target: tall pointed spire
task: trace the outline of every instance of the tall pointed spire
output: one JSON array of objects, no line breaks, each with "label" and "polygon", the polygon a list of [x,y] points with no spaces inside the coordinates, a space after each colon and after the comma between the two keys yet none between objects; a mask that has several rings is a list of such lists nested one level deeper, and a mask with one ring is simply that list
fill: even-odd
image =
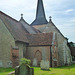
[{"label": "tall pointed spire", "polygon": [[42,0],[38,0],[37,10],[36,14],[36,18],[42,17],[46,17],[45,16],[44,8]]},{"label": "tall pointed spire", "polygon": [[45,13],[43,3],[43,1],[42,0],[38,0],[37,9],[36,15],[36,19],[33,21],[31,25],[33,26],[34,25],[38,25],[47,24],[49,22],[46,20]]}]

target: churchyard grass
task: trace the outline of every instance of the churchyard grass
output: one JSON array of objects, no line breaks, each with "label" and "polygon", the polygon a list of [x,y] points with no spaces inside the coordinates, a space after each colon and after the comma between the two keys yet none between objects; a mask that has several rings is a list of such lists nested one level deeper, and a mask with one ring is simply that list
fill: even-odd
[{"label": "churchyard grass", "polygon": [[[74,64],[70,66],[66,66],[55,68],[50,68],[49,71],[43,70],[42,70],[38,67],[33,67],[34,69],[34,75],[75,75],[75,64]],[[6,75],[10,72],[11,72],[15,70],[12,68],[0,68],[0,75]]]},{"label": "churchyard grass", "polygon": [[75,64],[71,66],[66,66],[55,68],[50,68],[49,71],[42,70],[38,67],[39,68],[35,67],[34,68],[34,75],[75,75]]},{"label": "churchyard grass", "polygon": [[6,75],[11,72],[15,70],[12,68],[0,68],[0,75]]}]

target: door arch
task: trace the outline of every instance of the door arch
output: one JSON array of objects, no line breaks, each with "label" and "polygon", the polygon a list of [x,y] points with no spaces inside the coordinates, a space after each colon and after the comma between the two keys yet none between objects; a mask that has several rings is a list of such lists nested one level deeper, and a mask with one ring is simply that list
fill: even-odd
[{"label": "door arch", "polygon": [[40,61],[41,63],[42,57],[41,53],[38,49],[35,53],[35,57],[37,60],[37,66],[40,66]]}]

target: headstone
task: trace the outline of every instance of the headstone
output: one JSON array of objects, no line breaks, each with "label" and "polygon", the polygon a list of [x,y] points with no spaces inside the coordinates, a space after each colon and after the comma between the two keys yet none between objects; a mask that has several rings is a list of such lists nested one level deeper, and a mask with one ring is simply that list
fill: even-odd
[{"label": "headstone", "polygon": [[53,58],[53,63],[54,61],[53,67],[57,67],[57,59],[55,58]]},{"label": "headstone", "polygon": [[42,60],[46,60],[47,56],[46,55],[46,49],[44,47],[42,50]]},{"label": "headstone", "polygon": [[49,70],[50,64],[49,66],[49,61],[45,60],[41,60],[41,61],[40,65],[41,69],[45,70]]},{"label": "headstone", "polygon": [[12,67],[12,62],[10,61],[7,62],[7,67]]},{"label": "headstone", "polygon": [[37,64],[37,59],[35,57],[33,60],[33,66],[35,66],[36,68]]},{"label": "headstone", "polygon": [[3,67],[2,60],[0,60],[0,67]]},{"label": "headstone", "polygon": [[25,64],[21,64],[21,65],[16,67],[15,71],[15,75],[34,75],[34,69],[29,67],[29,66]]}]

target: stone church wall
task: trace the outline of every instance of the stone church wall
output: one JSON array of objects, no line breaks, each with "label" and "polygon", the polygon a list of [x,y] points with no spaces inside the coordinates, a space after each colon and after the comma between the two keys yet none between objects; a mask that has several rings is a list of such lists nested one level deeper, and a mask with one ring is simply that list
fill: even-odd
[{"label": "stone church wall", "polygon": [[16,45],[19,49],[19,60],[24,57],[26,57],[26,44],[22,42],[16,42]]},{"label": "stone church wall", "polygon": [[10,59],[10,55],[11,53],[10,54],[11,50],[11,46],[15,46],[15,42],[12,36],[4,24],[0,18],[0,67],[12,67],[12,63]]},{"label": "stone church wall", "polygon": [[58,67],[59,63],[58,62],[58,49],[56,45],[52,45],[54,46],[51,46],[51,51],[52,55],[51,53],[52,57],[52,64],[51,62],[52,65],[50,66],[54,67]]},{"label": "stone church wall", "polygon": [[45,27],[47,25],[45,24],[41,25],[34,25],[33,27],[40,30],[42,32],[43,31],[43,27]]},{"label": "stone church wall", "polygon": [[37,64],[35,66],[40,66],[41,59],[42,60],[46,60],[50,61],[50,46],[34,46],[30,47],[27,47],[27,53],[26,51],[27,57],[27,58],[31,60],[32,64],[30,64],[34,66],[34,63]]},{"label": "stone church wall", "polygon": [[58,50],[58,57],[59,59],[58,58],[59,62],[59,66],[65,65],[66,64],[70,64],[71,62],[71,55],[69,47],[67,45],[67,39],[64,38],[64,37],[56,27],[50,22],[51,23],[45,24],[47,25],[34,26],[34,27],[38,29],[43,33],[55,32],[57,34],[57,38]]},{"label": "stone church wall", "polygon": [[17,47],[19,48],[19,60],[24,57],[25,57],[26,53],[25,55],[26,51],[26,44],[22,42],[15,42],[14,38],[13,37],[7,28],[4,24],[0,18],[0,67],[12,67],[13,65],[11,59],[11,49]]},{"label": "stone church wall", "polygon": [[71,53],[69,48],[67,44],[67,40],[63,37],[62,36],[60,33],[57,33],[58,45],[59,57],[59,64],[60,62],[59,66],[60,65],[70,64],[71,62]]}]

